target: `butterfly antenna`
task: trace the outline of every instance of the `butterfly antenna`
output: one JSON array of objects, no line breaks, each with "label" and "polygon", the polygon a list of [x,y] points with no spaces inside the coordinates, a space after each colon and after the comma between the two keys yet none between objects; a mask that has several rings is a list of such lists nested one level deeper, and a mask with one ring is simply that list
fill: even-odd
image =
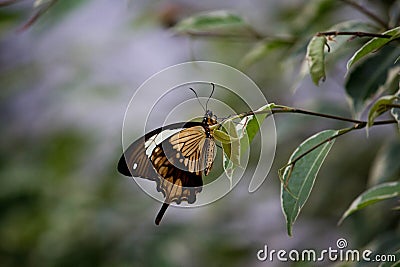
[{"label": "butterfly antenna", "polygon": [[200,101],[198,96],[196,92],[193,88],[189,88],[195,95],[199,103],[202,107],[205,112],[206,112],[206,110],[202,103]]},{"label": "butterfly antenna", "polygon": [[214,83],[211,83],[212,87],[212,91],[208,99],[207,98],[206,106],[206,110],[208,110],[208,103],[214,92],[215,88],[215,87]]}]

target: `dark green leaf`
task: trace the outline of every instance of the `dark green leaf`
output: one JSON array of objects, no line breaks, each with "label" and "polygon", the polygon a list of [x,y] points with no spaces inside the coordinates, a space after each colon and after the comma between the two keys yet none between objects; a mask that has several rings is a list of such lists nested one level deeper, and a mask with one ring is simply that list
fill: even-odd
[{"label": "dark green leaf", "polygon": [[380,201],[390,198],[396,197],[400,195],[400,182],[387,182],[389,183],[384,183],[373,187],[363,193],[358,197],[354,200],[350,206],[343,215],[339,223],[343,222],[343,220],[353,213],[367,206]]},{"label": "dark green leaf", "polygon": [[284,172],[282,176],[281,195],[282,208],[287,222],[287,231],[290,236],[292,233],[292,227],[300,212],[307,200],[313,187],[315,180],[320,168],[331,148],[334,142],[334,140],[329,141],[318,147],[298,160],[294,165],[290,164],[301,155],[308,151],[322,142],[331,138],[340,132],[337,130],[326,130],[311,137],[306,140],[294,151],[289,160],[288,166],[284,168]]},{"label": "dark green leaf", "polygon": [[398,89],[399,89],[400,77],[400,66],[397,66],[390,69],[389,69],[385,83],[382,87],[380,91],[385,92],[389,94],[395,94]]},{"label": "dark green leaf", "polygon": [[371,186],[385,182],[396,180],[400,179],[400,164],[398,164],[400,161],[400,142],[399,138],[395,137],[394,139],[386,143],[379,151],[376,156],[372,165],[370,174],[369,179],[369,185]]},{"label": "dark green leaf", "polygon": [[397,38],[400,37],[400,27],[399,27],[392,29],[385,32],[383,34],[391,35],[393,37],[389,38],[373,38],[357,51],[353,56],[348,62],[347,65],[347,69],[349,69],[357,62],[361,59],[370,54],[376,51],[388,43]]},{"label": "dark green leaf", "polygon": [[350,97],[354,112],[358,114],[362,111],[365,105],[369,103],[370,99],[378,92],[380,86],[384,85],[387,79],[389,70],[390,70],[394,67],[393,63],[400,53],[399,47],[387,45],[376,53],[369,57],[350,71],[345,85],[347,94]]}]

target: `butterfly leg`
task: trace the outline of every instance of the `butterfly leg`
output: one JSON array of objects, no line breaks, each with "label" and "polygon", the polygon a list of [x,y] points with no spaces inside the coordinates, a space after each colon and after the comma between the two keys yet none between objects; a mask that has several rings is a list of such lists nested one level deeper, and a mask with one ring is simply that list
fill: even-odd
[{"label": "butterfly leg", "polygon": [[169,205],[169,203],[163,203],[162,207],[161,208],[156,217],[155,222],[156,225],[159,225],[161,220],[167,209]]}]

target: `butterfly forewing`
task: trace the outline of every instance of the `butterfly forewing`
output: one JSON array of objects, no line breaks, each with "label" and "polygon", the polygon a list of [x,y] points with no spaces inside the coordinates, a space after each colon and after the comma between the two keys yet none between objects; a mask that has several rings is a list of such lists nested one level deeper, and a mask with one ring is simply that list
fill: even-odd
[{"label": "butterfly forewing", "polygon": [[147,134],[130,145],[121,158],[118,164],[118,169],[120,173],[129,176],[145,178],[156,182],[157,186],[157,190],[163,194],[165,198],[165,202],[156,219],[156,224],[159,223],[165,211],[170,203],[175,202],[178,204],[184,201],[191,203],[196,202],[196,194],[201,192],[203,183],[202,178],[202,172],[206,175],[210,172],[213,162],[215,154],[215,143],[209,129],[209,122],[196,122],[182,123],[172,124],[152,131]]}]

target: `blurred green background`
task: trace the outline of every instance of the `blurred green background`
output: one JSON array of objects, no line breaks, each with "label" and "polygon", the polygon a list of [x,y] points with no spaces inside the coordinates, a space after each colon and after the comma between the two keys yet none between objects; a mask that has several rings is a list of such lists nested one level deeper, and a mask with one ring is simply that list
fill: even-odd
[{"label": "blurred green background", "polygon": [[[169,28],[175,21],[200,11],[227,9],[240,13],[255,28],[264,34],[295,35],[304,39],[304,46],[291,51],[274,51],[252,66],[241,69],[255,81],[270,102],[351,117],[343,88],[344,60],[328,70],[328,80],[319,87],[314,86],[308,76],[299,84],[295,80],[300,70],[299,58],[304,57],[306,43],[315,32],[326,30],[333,24],[348,19],[367,20],[363,15],[337,1],[250,1],[154,1],[60,0],[27,31],[19,32],[18,28],[33,14],[32,1],[23,1],[0,9],[0,116],[1,120],[0,163],[0,266],[287,266],[280,262],[264,263],[257,261],[256,253],[266,245],[272,249],[335,248],[338,237],[346,238],[351,248],[362,248],[374,241],[397,242],[399,238],[398,213],[392,211],[387,203],[376,205],[354,215],[339,226],[335,225],[353,199],[365,190],[374,165],[385,152],[379,152],[383,143],[394,142],[391,126],[372,130],[368,139],[364,131],[353,133],[337,141],[321,170],[309,201],[294,227],[293,237],[288,237],[280,203],[277,169],[285,164],[291,153],[304,139],[323,129],[343,127],[343,123],[294,115],[279,115],[275,117],[278,134],[277,152],[273,167],[262,187],[252,195],[247,192],[248,179],[244,178],[229,195],[210,205],[195,209],[170,208],[160,226],[154,226],[154,218],[160,204],[148,196],[131,180],[116,173],[116,164],[122,152],[121,131],[124,112],[133,93],[150,76],[166,67],[195,59],[215,61],[237,67],[254,42],[226,40],[222,38],[192,38],[174,35]],[[379,14],[395,1],[365,2]],[[359,43],[353,42],[348,46],[355,52]],[[301,263],[293,265],[313,266]]]}]

